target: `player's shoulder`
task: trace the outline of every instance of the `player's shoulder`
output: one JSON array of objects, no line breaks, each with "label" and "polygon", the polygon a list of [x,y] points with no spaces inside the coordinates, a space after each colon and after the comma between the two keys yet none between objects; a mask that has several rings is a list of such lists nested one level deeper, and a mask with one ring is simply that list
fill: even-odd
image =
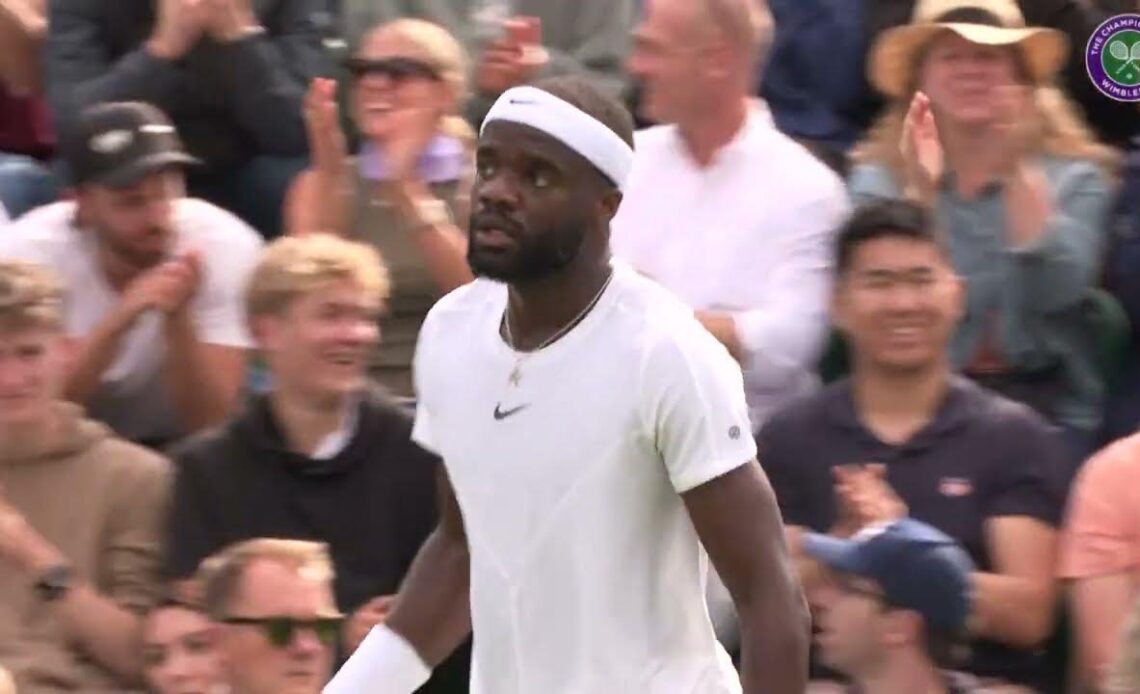
[{"label": "player's shoulder", "polygon": [[179,234],[183,235],[184,242],[209,248],[223,248],[226,252],[220,254],[206,253],[207,258],[217,255],[217,259],[257,256],[264,245],[264,240],[252,227],[231,212],[204,200],[189,197],[178,200],[175,207],[175,216]]},{"label": "player's shoulder", "polygon": [[644,361],[655,364],[664,369],[678,368],[688,370],[696,366],[710,365],[740,370],[727,351],[697,319],[692,309],[666,288],[622,263],[615,261],[615,281],[620,294],[616,302],[615,335],[624,332]]},{"label": "player's shoulder", "polygon": [[478,278],[451,291],[436,302],[429,311],[424,321],[422,333],[426,335],[441,328],[456,330],[478,321],[490,313],[501,309],[505,301],[506,286],[502,284],[488,279]]}]

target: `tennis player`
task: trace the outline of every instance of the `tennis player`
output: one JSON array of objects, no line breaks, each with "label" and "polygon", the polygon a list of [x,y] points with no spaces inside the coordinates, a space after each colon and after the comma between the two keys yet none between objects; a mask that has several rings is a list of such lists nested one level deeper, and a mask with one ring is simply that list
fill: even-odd
[{"label": "tennis player", "polygon": [[[413,437],[445,460],[442,521],[416,558],[387,622],[376,627],[324,691],[330,694],[410,694],[474,628],[472,693],[484,694],[723,694],[743,691],[749,694],[802,694],[806,685],[810,620],[785,543],[774,495],[755,458],[740,368],[685,306],[653,282],[610,260],[608,235],[633,158],[631,118],[624,108],[580,79],[567,76],[504,92],[487,116],[478,144],[468,260],[479,279],[447,296],[433,308],[422,329],[415,364],[419,406]],[[742,678],[718,643],[703,599],[709,556],[736,603],[743,628]]]}]

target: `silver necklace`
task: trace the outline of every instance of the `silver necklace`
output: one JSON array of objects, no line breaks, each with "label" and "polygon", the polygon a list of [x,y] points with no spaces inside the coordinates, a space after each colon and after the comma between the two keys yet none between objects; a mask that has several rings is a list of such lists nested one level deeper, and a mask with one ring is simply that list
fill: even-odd
[{"label": "silver necklace", "polygon": [[590,301],[574,318],[532,350],[525,352],[520,352],[516,345],[511,326],[510,309],[509,302],[503,314],[503,327],[506,344],[515,352],[515,362],[507,381],[512,386],[518,386],[521,380],[521,366],[528,357],[540,351],[565,335],[584,319],[584,318],[597,304],[612,280],[614,273],[612,269],[610,273],[598,291]]}]

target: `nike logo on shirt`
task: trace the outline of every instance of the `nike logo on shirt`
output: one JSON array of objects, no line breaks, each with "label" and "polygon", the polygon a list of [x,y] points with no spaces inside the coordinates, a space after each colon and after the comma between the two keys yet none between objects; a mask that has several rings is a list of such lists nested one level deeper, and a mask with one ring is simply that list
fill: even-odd
[{"label": "nike logo on shirt", "polygon": [[516,414],[527,407],[529,406],[525,404],[505,410],[501,410],[501,404],[496,404],[494,412],[494,417],[496,421],[500,421]]}]

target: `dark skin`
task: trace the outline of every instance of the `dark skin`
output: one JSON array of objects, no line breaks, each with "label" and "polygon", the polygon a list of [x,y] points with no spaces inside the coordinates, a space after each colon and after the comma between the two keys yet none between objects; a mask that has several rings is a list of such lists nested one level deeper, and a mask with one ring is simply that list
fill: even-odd
[{"label": "dark skin", "polygon": [[[533,349],[572,321],[593,299],[610,274],[609,223],[621,202],[621,194],[582,158],[552,138],[519,124],[496,122],[487,126],[478,150],[479,174],[472,192],[476,210],[471,241],[476,264],[504,275],[518,274],[526,248],[560,220],[584,218],[587,222],[575,256],[556,271],[541,277],[509,282],[512,335],[518,350]],[[743,681],[745,694],[802,694],[807,683],[810,618],[784,538],[782,521],[772,489],[755,459],[681,496],[701,541],[733,598],[741,621],[743,652]],[[469,635],[469,554],[461,513],[446,475],[440,475],[441,521],[414,562],[386,625],[405,637],[430,666],[440,664]],[[482,243],[479,228],[500,228],[510,240]]]}]

